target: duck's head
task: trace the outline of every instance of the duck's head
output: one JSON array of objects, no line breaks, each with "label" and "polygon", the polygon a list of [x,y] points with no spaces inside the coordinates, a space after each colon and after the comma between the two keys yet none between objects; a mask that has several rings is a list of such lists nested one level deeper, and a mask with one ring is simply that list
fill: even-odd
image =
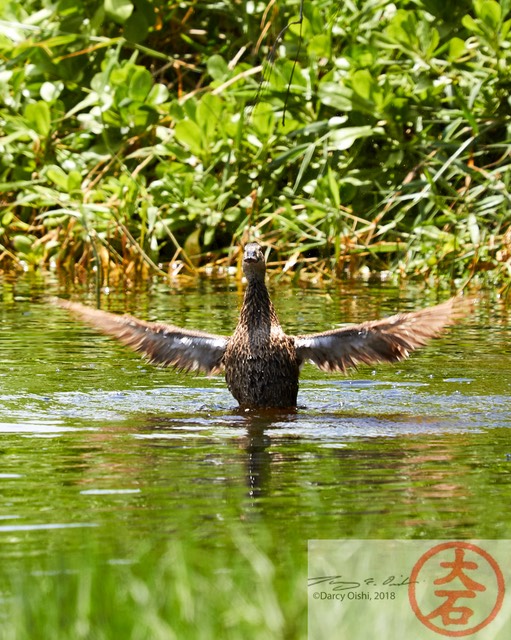
[{"label": "duck's head", "polygon": [[261,246],[252,242],[245,245],[243,259],[243,271],[248,280],[256,278],[260,279],[264,279],[265,269],[265,259]]}]

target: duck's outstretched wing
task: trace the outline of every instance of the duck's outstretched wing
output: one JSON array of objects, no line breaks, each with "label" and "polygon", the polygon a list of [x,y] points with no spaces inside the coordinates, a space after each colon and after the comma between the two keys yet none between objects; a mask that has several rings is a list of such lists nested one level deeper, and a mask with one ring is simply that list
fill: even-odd
[{"label": "duck's outstretched wing", "polygon": [[198,370],[208,374],[218,373],[223,367],[222,361],[228,338],[204,332],[184,329],[170,325],[148,322],[126,315],[120,315],[91,308],[82,304],[54,298],[55,304],[69,311],[77,318],[104,333],[117,339],[134,350],[144,354],[149,362],[163,366],[170,366],[187,371]]},{"label": "duck's outstretched wing", "polygon": [[361,324],[317,334],[295,336],[295,345],[300,362],[310,361],[322,370],[346,372],[349,367],[355,367],[360,364],[367,364],[398,361],[408,357],[410,352],[426,344],[430,339],[439,335],[445,327],[452,324],[465,315],[471,307],[471,302],[457,296],[443,303],[414,312],[398,314],[384,319],[365,322]]}]

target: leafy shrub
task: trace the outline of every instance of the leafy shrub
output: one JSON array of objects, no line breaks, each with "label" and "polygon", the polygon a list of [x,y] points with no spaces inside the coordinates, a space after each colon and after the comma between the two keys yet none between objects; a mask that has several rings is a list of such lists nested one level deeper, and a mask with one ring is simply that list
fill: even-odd
[{"label": "leafy shrub", "polygon": [[[156,272],[180,258],[193,269],[204,255],[220,255],[234,242],[250,234],[276,246],[289,265],[314,256],[319,272],[354,273],[361,265],[402,273],[470,278],[479,273],[493,280],[510,278],[509,199],[511,25],[509,0],[464,0],[451,7],[437,0],[365,0],[359,3],[305,2],[303,24],[297,24],[298,0],[276,3],[185,2],[171,6],[140,0],[29,2],[11,2],[4,2],[5,28],[0,39],[1,188],[2,192],[1,239],[4,259],[33,266],[51,262],[64,266],[94,262],[107,270],[130,263]],[[278,55],[270,64],[265,60],[273,44]],[[290,25],[279,42],[276,36],[285,25]]]}]

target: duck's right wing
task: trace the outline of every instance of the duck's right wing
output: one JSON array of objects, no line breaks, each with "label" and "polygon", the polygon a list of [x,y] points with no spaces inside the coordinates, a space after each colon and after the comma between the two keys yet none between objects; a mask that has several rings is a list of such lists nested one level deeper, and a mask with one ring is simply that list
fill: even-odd
[{"label": "duck's right wing", "polygon": [[166,367],[170,366],[187,371],[198,370],[210,375],[220,372],[223,367],[222,361],[228,339],[225,337],[204,332],[184,329],[171,325],[143,321],[127,315],[119,315],[88,307],[82,304],[59,299],[53,301],[60,307],[69,311],[77,318],[104,333],[117,339],[134,350],[143,353],[149,362]]}]

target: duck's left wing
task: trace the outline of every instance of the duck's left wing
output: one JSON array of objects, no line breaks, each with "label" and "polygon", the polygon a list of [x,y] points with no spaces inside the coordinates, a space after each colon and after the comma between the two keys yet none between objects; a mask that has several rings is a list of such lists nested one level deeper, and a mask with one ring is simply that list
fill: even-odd
[{"label": "duck's left wing", "polygon": [[426,344],[430,339],[439,335],[446,326],[450,325],[467,313],[471,303],[457,296],[443,303],[414,312],[398,314],[384,319],[365,322],[361,324],[317,334],[295,336],[295,345],[300,362],[310,361],[322,370],[346,372],[349,367],[355,367],[360,364],[367,364],[398,361],[408,357],[410,352]]},{"label": "duck's left wing", "polygon": [[143,321],[128,315],[119,315],[88,307],[82,304],[59,299],[54,299],[57,305],[71,312],[77,318],[104,333],[117,339],[134,350],[144,354],[149,362],[163,366],[169,366],[188,371],[198,370],[210,374],[218,373],[223,367],[222,361],[227,343],[226,337],[199,331],[189,330],[170,325]]}]

